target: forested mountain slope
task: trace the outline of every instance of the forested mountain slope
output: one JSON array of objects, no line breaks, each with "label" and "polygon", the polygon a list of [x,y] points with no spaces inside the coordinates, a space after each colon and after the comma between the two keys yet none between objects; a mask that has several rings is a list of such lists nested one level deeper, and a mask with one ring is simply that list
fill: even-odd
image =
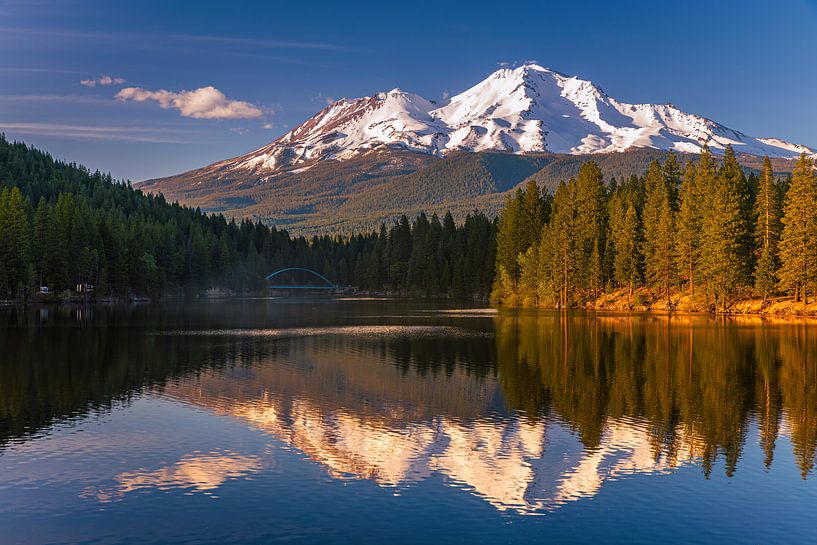
[{"label": "forested mountain slope", "polygon": [[486,293],[493,277],[494,225],[483,215],[470,216],[458,227],[450,216],[443,218],[420,216],[413,222],[403,217],[398,223],[375,232],[344,238],[325,236],[308,239],[250,220],[238,222],[166,201],[162,195],[151,195],[75,164],[67,164],[22,143],[10,143],[0,135],[0,299],[27,300],[43,285],[58,293],[73,290],[77,284],[92,284],[97,297],[140,295],[156,297],[169,293],[198,293],[209,288],[227,288],[238,292],[264,289],[264,276],[280,267],[299,266],[317,270],[338,284],[408,293],[473,295]]}]

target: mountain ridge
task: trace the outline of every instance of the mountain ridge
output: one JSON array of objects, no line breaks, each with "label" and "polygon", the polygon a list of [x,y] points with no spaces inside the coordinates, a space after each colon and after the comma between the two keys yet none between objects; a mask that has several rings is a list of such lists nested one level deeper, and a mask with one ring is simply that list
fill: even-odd
[{"label": "mountain ridge", "polygon": [[[788,170],[787,163],[802,152],[816,156],[814,149],[771,138],[754,138],[701,116],[685,113],[670,104],[630,104],[616,100],[591,82],[528,63],[518,68],[498,70],[482,81],[440,104],[397,88],[358,99],[340,99],[269,144],[247,154],[167,178],[148,180],[137,185],[148,192],[160,192],[170,199],[235,216],[252,217],[298,230],[368,228],[370,224],[339,213],[352,205],[360,216],[383,217],[382,213],[399,214],[401,202],[412,203],[404,212],[432,211],[447,203],[458,208],[490,202],[490,211],[496,208],[497,199],[489,195],[509,190],[509,180],[519,183],[531,176],[528,157],[560,155],[568,173],[575,167],[573,158],[597,158],[614,152],[641,159],[656,154],[638,151],[697,153],[705,144],[717,154],[731,144],[745,164],[754,164],[757,156],[768,155],[778,163],[778,170]],[[463,153],[509,154],[517,159],[499,161],[512,172],[527,171],[523,178],[511,176],[451,175],[451,164],[462,164],[467,172],[476,173],[480,169],[457,157]],[[643,171],[647,166],[627,159],[604,159],[608,164],[631,163]],[[392,207],[383,203],[386,194],[397,199]],[[449,172],[432,179],[427,172]],[[369,201],[380,203],[375,207],[367,206]],[[409,190],[412,198],[403,198]]]},{"label": "mountain ridge", "polygon": [[645,147],[697,154],[705,143],[716,153],[731,144],[737,153],[793,158],[804,152],[817,155],[813,149],[776,138],[755,138],[704,117],[686,113],[669,104],[631,104],[616,100],[591,82],[533,64],[527,64],[518,68],[497,70],[484,80],[456,95],[443,105],[397,88],[358,99],[343,98],[332,103],[306,121],[269,144],[247,154],[210,165],[215,170],[244,171],[259,175],[270,175],[287,168],[308,168],[319,160],[343,160],[380,148],[394,147],[439,156],[455,151],[505,151],[513,153],[551,152],[577,155],[619,151]]}]

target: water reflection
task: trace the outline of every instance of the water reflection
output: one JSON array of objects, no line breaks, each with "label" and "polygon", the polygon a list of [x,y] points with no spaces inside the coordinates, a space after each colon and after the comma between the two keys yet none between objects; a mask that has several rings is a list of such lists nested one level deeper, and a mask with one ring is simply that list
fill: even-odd
[{"label": "water reflection", "polygon": [[[271,319],[268,307],[232,325],[219,311],[192,319],[185,310],[171,316],[155,310],[136,311],[131,317],[97,311],[84,328],[58,321],[53,327],[35,327],[17,314],[0,327],[0,450],[48,432],[55,423],[85,418],[88,413],[104,412],[143,396],[151,396],[233,419],[302,454],[337,479],[366,479],[397,491],[434,476],[477,495],[501,511],[535,513],[598,494],[605,482],[639,474],[668,474],[683,466],[699,466],[706,477],[721,465],[726,476],[736,475],[752,429],[758,429],[765,467],[772,467],[779,437],[787,436],[802,478],[812,474],[817,443],[817,342],[811,325],[795,321],[715,320],[703,317],[616,316],[546,313],[489,313],[449,309],[443,312],[397,312],[359,301],[359,308],[331,307],[311,327],[307,309],[288,308],[285,319]],[[266,470],[272,461],[262,455],[240,453],[219,445],[151,466],[134,464],[120,471],[112,481],[85,490],[102,503],[141,490],[178,488],[211,494],[226,482]]]},{"label": "water reflection", "polygon": [[592,317],[541,315],[497,320],[499,377],[510,404],[543,414],[554,410],[578,432],[586,448],[597,448],[610,421],[624,417],[644,419],[648,422],[650,443],[656,457],[693,449],[707,474],[718,456],[724,456],[727,475],[734,474],[745,443],[747,428],[754,417],[758,421],[767,467],[772,463],[776,439],[783,426],[789,430],[797,462],[804,477],[813,470],[817,431],[817,364],[814,357],[817,344],[810,323],[753,319],[716,320],[700,317]]},{"label": "water reflection", "polygon": [[264,459],[255,455],[244,455],[227,451],[214,451],[207,453],[194,453],[186,455],[174,463],[154,470],[142,469],[120,472],[114,477],[115,485],[111,487],[89,492],[94,495],[99,502],[106,503],[121,498],[128,493],[154,489],[163,491],[176,488],[187,489],[200,493],[211,494],[225,482],[230,479],[237,479],[262,470],[265,466]]},{"label": "water reflection", "polygon": [[604,480],[629,474],[664,472],[695,458],[691,441],[671,454],[655,456],[647,422],[622,419],[610,420],[595,449],[583,448],[559,419],[536,418],[514,411],[506,415],[489,410],[498,386],[491,377],[476,381],[460,371],[440,375],[405,377],[398,368],[385,366],[380,362],[356,354],[361,369],[377,369],[373,380],[364,384],[336,366],[337,347],[330,352],[309,351],[310,370],[290,373],[280,367],[264,365],[242,371],[238,377],[229,372],[208,372],[162,389],[163,395],[238,419],[269,434],[324,466],[333,477],[370,479],[385,487],[405,487],[438,472],[454,485],[472,491],[501,511],[534,512],[598,493]]}]

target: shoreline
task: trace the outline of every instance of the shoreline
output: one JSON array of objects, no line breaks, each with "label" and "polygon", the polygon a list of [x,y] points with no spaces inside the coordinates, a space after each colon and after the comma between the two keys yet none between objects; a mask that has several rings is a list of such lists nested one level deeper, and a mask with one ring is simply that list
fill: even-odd
[{"label": "shoreline", "polygon": [[[328,296],[327,299],[341,299],[351,297],[366,297],[424,301],[459,300],[485,304],[486,308],[518,310],[579,311],[621,314],[649,314],[659,316],[759,317],[817,319],[817,296],[806,306],[802,301],[796,302],[790,297],[773,297],[764,302],[760,299],[750,298],[737,300],[728,307],[726,311],[708,309],[706,303],[684,294],[672,294],[669,307],[665,301],[650,301],[651,295],[643,287],[634,294],[635,301],[628,301],[625,290],[618,290],[602,296],[593,302],[564,308],[550,305],[530,305],[497,303],[484,296],[473,296],[457,297],[441,295],[424,296],[385,291],[367,290]],[[197,295],[176,294],[164,296],[156,300],[145,297],[72,298],[68,299],[48,298],[37,298],[24,301],[0,299],[0,308],[21,307],[157,305],[190,301],[217,301],[227,299],[252,299],[261,297],[279,299],[284,296],[272,296],[266,292],[253,292],[244,294],[208,293]]]},{"label": "shoreline", "polygon": [[[0,308],[33,306],[89,306],[108,305],[112,306],[145,305],[160,305],[166,303],[170,303],[194,301],[213,301],[236,299],[252,299],[267,298],[271,299],[298,298],[310,298],[310,295],[300,294],[293,296],[273,294],[265,292],[229,293],[224,292],[212,293],[203,293],[195,295],[173,294],[166,295],[156,299],[138,296],[114,297],[73,297],[69,298],[45,297],[37,297],[26,300],[0,299]],[[429,295],[420,295],[382,290],[360,290],[360,291],[336,293],[321,296],[327,299],[339,299],[360,297],[402,300],[433,301],[470,301],[491,306],[489,298],[483,295],[464,296],[460,297],[441,294]]]},{"label": "shoreline", "polygon": [[807,318],[817,318],[817,297],[812,299],[807,306],[803,301],[795,302],[791,296],[770,297],[765,302],[760,298],[751,298],[738,299],[729,305],[726,310],[714,309],[712,305],[700,299],[700,295],[693,296],[686,294],[671,294],[668,305],[666,299],[658,300],[644,288],[634,291],[632,299],[628,298],[626,290],[618,290],[604,295],[589,303],[564,308],[548,305],[511,305],[499,304],[498,306],[507,308],[553,310],[578,310],[603,312],[642,313],[661,315],[691,315],[721,317],[744,316]]}]

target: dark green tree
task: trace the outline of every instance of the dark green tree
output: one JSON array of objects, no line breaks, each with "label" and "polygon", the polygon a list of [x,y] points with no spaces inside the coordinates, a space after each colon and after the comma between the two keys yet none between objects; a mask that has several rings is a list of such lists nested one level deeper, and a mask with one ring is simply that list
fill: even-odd
[{"label": "dark green tree", "polygon": [[707,286],[708,292],[724,311],[740,286],[746,282],[749,265],[749,258],[746,245],[748,223],[745,214],[745,177],[738,164],[731,146],[726,147],[723,165],[714,177],[712,173],[711,159],[708,154],[702,154],[698,167],[698,180],[702,185],[705,197],[705,206],[701,223],[701,275]]},{"label": "dark green tree", "polygon": [[[680,192],[679,210],[676,219],[675,255],[677,262],[677,268],[681,277],[686,283],[688,293],[694,296],[700,260],[700,234],[703,193],[695,165],[691,161],[686,164]],[[706,181],[711,179],[710,172],[707,171]]]},{"label": "dark green tree", "polygon": [[613,234],[615,253],[615,279],[618,284],[627,288],[628,296],[628,301],[631,305],[635,287],[639,282],[641,274],[641,253],[640,249],[642,245],[641,232],[641,227],[634,203],[622,201],[621,206],[626,206],[622,218]]},{"label": "dark green tree", "polygon": [[19,297],[21,292],[25,289],[29,281],[30,243],[31,236],[29,219],[30,205],[18,187],[4,188],[0,194],[0,260],[3,264],[5,285],[0,287],[6,294]]},{"label": "dark green tree", "polygon": [[765,156],[762,170],[758,182],[755,210],[756,222],[754,231],[757,259],[754,271],[754,285],[757,292],[762,296],[764,301],[772,294],[778,283],[777,270],[779,266],[778,249],[781,227],[781,206],[780,193],[775,180],[769,158]]},{"label": "dark green tree", "polygon": [[576,209],[575,226],[575,239],[577,254],[576,280],[580,288],[593,298],[597,297],[603,285],[602,271],[604,262],[603,250],[605,246],[607,230],[607,194],[602,173],[597,163],[590,161],[581,165],[575,184],[575,203]]},{"label": "dark green tree", "polygon": [[812,161],[803,153],[796,164],[786,196],[782,222],[783,227],[780,243],[780,251],[781,267],[779,272],[780,284],[783,289],[793,292],[796,302],[803,298],[808,305],[808,292],[817,278],[817,186]]},{"label": "dark green tree", "polygon": [[645,181],[645,198],[643,214],[643,251],[646,282],[651,289],[656,290],[669,301],[671,290],[676,278],[675,249],[675,234],[673,202],[675,167],[664,169],[655,160],[649,167]]}]

